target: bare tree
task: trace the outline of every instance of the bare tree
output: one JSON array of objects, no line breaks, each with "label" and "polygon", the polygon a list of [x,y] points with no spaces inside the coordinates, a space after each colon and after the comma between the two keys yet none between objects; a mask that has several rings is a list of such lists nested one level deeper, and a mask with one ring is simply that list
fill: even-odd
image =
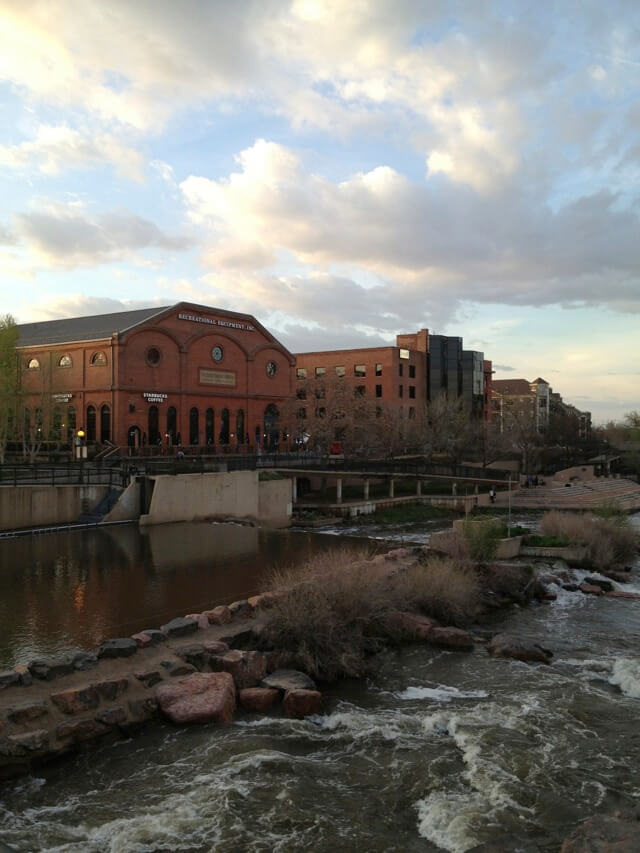
[{"label": "bare tree", "polygon": [[9,314],[0,317],[0,463],[4,463],[6,454],[6,448],[14,429],[19,387],[18,357],[17,348],[19,334],[14,318]]}]

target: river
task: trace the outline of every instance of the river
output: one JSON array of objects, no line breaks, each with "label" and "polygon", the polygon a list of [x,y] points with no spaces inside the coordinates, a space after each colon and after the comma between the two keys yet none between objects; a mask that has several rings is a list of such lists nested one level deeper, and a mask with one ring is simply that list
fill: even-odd
[{"label": "river", "polygon": [[[629,807],[640,798],[640,739],[637,728],[640,694],[640,601],[596,598],[558,590],[557,601],[503,612],[487,623],[492,630],[512,630],[555,651],[551,667],[489,658],[482,646],[467,655],[415,645],[384,653],[377,673],[366,681],[340,682],[327,690],[324,713],[302,721],[239,713],[229,728],[157,726],[131,741],[108,744],[0,788],[0,824],[5,842],[19,851],[64,851],[68,853],[121,853],[239,851],[465,851],[489,841],[502,851],[556,851],[576,823],[594,813]],[[396,531],[403,539],[419,541],[426,535],[417,529]],[[640,591],[640,561],[636,561],[631,589]]]}]

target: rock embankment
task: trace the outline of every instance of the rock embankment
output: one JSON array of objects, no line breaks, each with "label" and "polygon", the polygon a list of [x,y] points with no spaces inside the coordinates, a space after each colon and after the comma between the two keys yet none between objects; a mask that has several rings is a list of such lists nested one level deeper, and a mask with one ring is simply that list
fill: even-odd
[{"label": "rock embankment", "polygon": [[154,717],[165,718],[176,723],[230,723],[238,706],[246,711],[263,713],[279,704],[285,713],[297,718],[320,711],[322,696],[309,676],[288,670],[278,671],[278,654],[245,649],[252,638],[258,643],[263,608],[269,604],[268,594],[173,620],[160,628],[144,630],[131,637],[106,640],[96,652],[80,652],[52,660],[38,660],[0,674],[0,778],[27,771],[32,765],[55,758],[99,738],[127,735]]}]

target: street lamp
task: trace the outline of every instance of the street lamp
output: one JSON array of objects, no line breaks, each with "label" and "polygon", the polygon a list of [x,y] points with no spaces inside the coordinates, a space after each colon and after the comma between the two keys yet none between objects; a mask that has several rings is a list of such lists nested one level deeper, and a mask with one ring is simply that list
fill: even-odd
[{"label": "street lamp", "polygon": [[78,429],[76,432],[75,444],[76,452],[76,459],[81,459],[86,458],[87,451],[85,443],[85,433],[83,429]]}]

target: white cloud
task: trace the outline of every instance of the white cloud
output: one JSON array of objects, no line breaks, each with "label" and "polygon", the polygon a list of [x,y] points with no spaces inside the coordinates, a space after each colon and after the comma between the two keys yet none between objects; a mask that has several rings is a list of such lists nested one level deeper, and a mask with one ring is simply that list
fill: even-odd
[{"label": "white cloud", "polygon": [[135,259],[138,252],[148,249],[158,249],[172,251],[182,251],[191,244],[188,238],[166,234],[153,223],[127,211],[107,212],[94,216],[72,205],[49,204],[49,207],[15,215],[15,229],[37,265],[69,267],[88,266],[120,260],[124,258]]},{"label": "white cloud", "polygon": [[67,168],[85,168],[104,163],[112,164],[119,174],[137,182],[143,182],[143,158],[137,151],[124,145],[114,135],[102,133],[82,132],[63,125],[56,126],[42,125],[38,129],[35,139],[11,146],[0,146],[0,163],[15,168],[26,169],[34,164],[43,174],[54,175]]},{"label": "white cloud", "polygon": [[282,256],[307,269],[301,275],[302,286],[290,276],[279,297],[273,284],[249,284],[261,305],[285,296],[301,316],[324,316],[322,299],[310,295],[326,291],[333,311],[340,294],[332,291],[332,265],[343,263],[372,274],[379,287],[369,291],[343,279],[341,285],[346,309],[355,302],[370,328],[387,329],[386,312],[392,308],[395,320],[432,316],[443,322],[452,318],[461,302],[501,303],[515,305],[607,305],[614,309],[640,311],[638,217],[633,210],[618,210],[614,194],[601,193],[569,203],[553,214],[541,199],[511,191],[491,198],[451,186],[440,189],[413,183],[393,169],[383,166],[336,183],[306,171],[296,153],[278,144],[261,140],[237,156],[239,170],[219,181],[193,175],[180,184],[190,218],[205,234],[204,262],[214,268],[223,265],[247,271],[273,266]]}]

